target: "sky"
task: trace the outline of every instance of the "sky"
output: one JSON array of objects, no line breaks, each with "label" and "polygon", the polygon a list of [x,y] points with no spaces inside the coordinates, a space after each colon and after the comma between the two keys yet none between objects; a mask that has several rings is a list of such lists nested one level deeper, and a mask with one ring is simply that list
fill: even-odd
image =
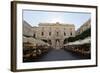
[{"label": "sky", "polygon": [[27,21],[31,26],[38,26],[39,23],[57,23],[55,22],[70,24],[74,24],[75,26],[75,30],[77,30],[82,24],[83,26],[83,22],[84,23],[89,19],[91,18],[91,14],[90,13],[76,12],[62,12],[56,11],[58,12],[54,11],[41,11],[27,10],[23,10],[23,20]]}]

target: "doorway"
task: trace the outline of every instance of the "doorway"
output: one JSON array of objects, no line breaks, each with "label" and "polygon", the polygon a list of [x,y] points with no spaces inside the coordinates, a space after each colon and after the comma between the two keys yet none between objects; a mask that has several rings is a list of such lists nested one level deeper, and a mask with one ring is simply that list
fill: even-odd
[{"label": "doorway", "polygon": [[57,39],[55,41],[55,49],[60,49],[60,41],[61,40]]}]

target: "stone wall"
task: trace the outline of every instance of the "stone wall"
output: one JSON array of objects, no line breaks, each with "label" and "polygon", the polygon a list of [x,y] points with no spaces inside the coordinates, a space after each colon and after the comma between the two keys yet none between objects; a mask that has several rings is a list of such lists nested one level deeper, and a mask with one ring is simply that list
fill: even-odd
[{"label": "stone wall", "polygon": [[28,23],[25,21],[23,21],[23,35],[26,36],[33,36],[32,26]]},{"label": "stone wall", "polygon": [[76,35],[79,35],[80,34],[89,28],[91,28],[91,19],[90,19],[84,23],[76,32]]}]

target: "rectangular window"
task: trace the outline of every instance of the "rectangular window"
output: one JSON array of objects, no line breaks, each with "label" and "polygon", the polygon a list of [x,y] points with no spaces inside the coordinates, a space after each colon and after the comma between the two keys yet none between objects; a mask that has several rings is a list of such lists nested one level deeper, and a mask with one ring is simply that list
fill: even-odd
[{"label": "rectangular window", "polygon": [[44,32],[42,32],[41,34],[43,37],[44,33]]},{"label": "rectangular window", "polygon": [[49,36],[51,36],[51,32],[49,32]]},{"label": "rectangular window", "polygon": [[64,31],[64,36],[66,36],[66,33]]},{"label": "rectangular window", "polygon": [[72,32],[69,34],[72,35]]},{"label": "rectangular window", "polygon": [[34,32],[33,37],[34,38],[36,38],[36,34]]},{"label": "rectangular window", "polygon": [[59,35],[58,31],[57,33],[57,37]]}]

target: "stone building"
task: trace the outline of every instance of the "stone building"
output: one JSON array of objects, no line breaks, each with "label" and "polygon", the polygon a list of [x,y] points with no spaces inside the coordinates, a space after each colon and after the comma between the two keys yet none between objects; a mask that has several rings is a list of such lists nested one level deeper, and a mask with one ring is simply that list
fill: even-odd
[{"label": "stone building", "polygon": [[32,37],[33,35],[32,26],[28,23],[25,21],[23,21],[23,36],[26,37]]},{"label": "stone building", "polygon": [[80,34],[89,28],[91,28],[91,19],[87,20],[78,30],[77,28],[76,35],[78,35]]},{"label": "stone building", "polygon": [[34,27],[36,26],[33,27],[25,21],[23,21],[23,37],[32,37],[36,39],[38,39],[50,44],[51,46],[52,47],[57,49],[61,49],[59,48],[63,47],[64,43],[63,45],[65,38],[71,37],[74,37],[75,35],[75,26],[72,24],[62,24],[58,22],[56,23],[41,23],[37,26],[39,27]]},{"label": "stone building", "polygon": [[64,24],[57,22],[55,23],[41,23],[37,26],[39,27],[32,27],[33,33],[32,33],[34,38],[42,40],[48,43],[54,48],[58,49],[62,47],[63,47],[64,43],[63,45],[65,38],[72,37],[76,36],[75,35],[75,26],[72,24]]}]

